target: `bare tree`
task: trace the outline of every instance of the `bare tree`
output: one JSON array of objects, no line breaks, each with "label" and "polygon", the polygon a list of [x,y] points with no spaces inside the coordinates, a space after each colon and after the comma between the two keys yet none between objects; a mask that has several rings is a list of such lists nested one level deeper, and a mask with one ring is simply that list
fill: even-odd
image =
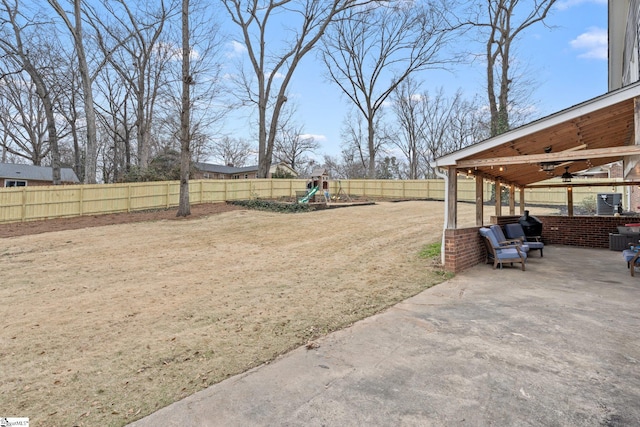
[{"label": "bare tree", "polygon": [[57,0],[47,0],[56,13],[61,18],[71,34],[76,52],[78,63],[78,68],[81,78],[85,117],[86,123],[86,138],[85,169],[84,182],[88,184],[92,184],[96,183],[97,150],[98,145],[97,138],[97,133],[92,84],[92,80],[89,70],[88,62],[84,46],[83,15],[81,8],[82,0],[73,0],[73,12],[67,13]]},{"label": "bare tree", "polygon": [[514,106],[515,99],[512,95],[514,77],[511,68],[513,60],[512,56],[514,44],[523,31],[535,24],[544,22],[556,0],[536,0],[525,2],[518,0],[471,0],[468,9],[475,10],[475,14],[468,22],[481,30],[485,48],[487,91],[491,119],[490,128],[490,135],[495,136],[510,129],[510,111]]},{"label": "bare tree", "polygon": [[450,107],[451,111],[449,115],[448,136],[444,141],[445,143],[440,149],[439,156],[445,155],[463,148],[477,142],[488,138],[490,134],[486,109],[482,108],[478,98],[467,99],[460,97],[461,93],[459,90],[454,96],[450,103]]},{"label": "bare tree", "polygon": [[407,162],[407,179],[418,179],[424,175],[423,166],[420,155],[424,150],[424,138],[422,138],[422,130],[425,126],[424,121],[428,119],[422,112],[423,101],[417,81],[411,77],[407,79],[395,89],[392,99],[392,109],[395,117],[396,125],[393,130],[387,133],[387,139],[402,152]]},{"label": "bare tree", "polygon": [[[242,97],[244,102],[255,105],[258,111],[258,177],[266,179],[271,164],[278,123],[283,106],[287,100],[286,93],[294,73],[301,59],[313,48],[323,35],[328,25],[342,12],[350,8],[375,2],[372,0],[221,0],[233,22],[240,28],[242,35],[242,42],[246,48],[250,63],[250,73],[240,72],[239,83],[246,95]],[[285,38],[280,44],[273,42],[271,31],[278,31],[283,22],[286,13]]]},{"label": "bare tree", "polygon": [[[58,147],[58,138],[54,110],[54,101],[52,92],[47,84],[43,69],[38,67],[34,62],[29,52],[30,47],[37,51],[37,45],[26,47],[23,39],[23,35],[27,28],[33,27],[35,23],[31,22],[19,22],[23,18],[18,9],[18,1],[2,0],[2,15],[1,20],[2,27],[7,27],[6,37],[0,37],[0,50],[22,70],[26,72],[33,83],[37,94],[43,104],[51,153],[52,179],[53,185],[61,184],[60,167],[60,157]],[[27,36],[37,39],[37,33],[32,33]]]},{"label": "bare tree", "polygon": [[0,125],[4,140],[3,144],[5,153],[12,154],[27,160],[34,165],[41,165],[43,160],[49,155],[50,149],[47,133],[47,124],[44,110],[44,106],[36,92],[35,86],[26,73],[18,73],[6,74],[0,86]]},{"label": "bare tree", "polygon": [[441,87],[433,96],[427,91],[421,93],[414,79],[409,79],[399,86],[393,97],[393,108],[396,125],[387,131],[388,138],[403,154],[407,163],[408,179],[430,178],[436,176],[430,166],[435,158],[467,146],[488,136],[486,129],[486,121],[476,100],[466,100],[459,89],[452,97],[448,98]]},{"label": "bare tree", "polygon": [[333,166],[338,173],[337,176],[347,179],[359,179],[367,177],[367,168],[366,163],[361,155],[360,151],[353,146],[345,145],[342,149],[340,155],[340,160],[336,162]]},{"label": "bare tree", "polygon": [[212,147],[211,154],[225,165],[232,165],[238,167],[246,166],[248,161],[255,151],[249,142],[241,138],[238,138],[225,136],[216,142]]},{"label": "bare tree", "polygon": [[[200,159],[206,157],[211,149],[216,136],[221,134],[220,128],[225,116],[231,109],[230,104],[224,97],[225,93],[224,79],[222,73],[224,61],[222,48],[224,39],[220,29],[220,24],[215,20],[216,12],[211,10],[211,4],[202,1],[198,2],[191,1],[190,6],[190,41],[191,45],[190,72],[192,84],[190,88],[191,103],[190,108],[190,123],[192,160]],[[161,129],[164,135],[179,135],[178,127],[174,125],[175,112],[181,109],[181,92],[178,85],[170,84],[163,88],[163,115],[161,119]],[[182,81],[181,75],[182,71],[176,72],[170,67],[170,75],[175,76],[168,81]]]},{"label": "bare tree", "polygon": [[474,101],[469,101],[463,98],[462,92],[458,90],[452,98],[447,98],[441,88],[435,95],[431,97],[427,91],[421,97],[421,113],[424,118],[421,130],[421,137],[425,142],[423,150],[420,154],[427,172],[425,178],[436,178],[435,172],[430,168],[435,158],[467,146],[472,143],[482,139],[482,132],[485,128],[478,104]]},{"label": "bare tree", "polygon": [[[64,137],[70,138],[71,158],[72,159],[69,163],[73,168],[77,176],[80,180],[84,180],[84,144],[80,141],[84,141],[84,127],[82,126],[83,118],[81,79],[76,66],[74,65],[75,59],[75,53],[72,49],[71,51],[62,51],[55,59],[56,63],[57,89],[56,113],[65,120],[59,121],[64,124],[64,128],[61,128],[60,140]],[[62,151],[64,148],[64,143],[58,148]]]},{"label": "bare tree", "polygon": [[330,80],[336,83],[345,95],[350,99],[366,120],[368,127],[368,154],[367,177],[375,178],[376,156],[377,151],[374,127],[376,117],[395,88],[412,74],[420,70],[442,67],[446,61],[440,57],[440,52],[448,41],[452,33],[446,14],[449,7],[446,0],[442,0],[438,3],[418,4],[402,2],[356,10],[352,9],[345,13],[344,19],[338,20],[328,33],[323,42],[322,57],[326,65]]},{"label": "bare tree", "polygon": [[318,149],[319,145],[313,136],[306,136],[302,134],[302,127],[292,127],[281,131],[276,138],[274,149],[274,157],[277,162],[282,162],[290,166],[293,170],[298,170],[306,164],[309,160],[304,153],[311,153]]},{"label": "bare tree", "polygon": [[[344,120],[341,132],[343,162],[348,166],[348,171],[346,178],[363,178],[368,176],[369,166],[369,154],[371,151],[369,144],[369,130],[370,126],[364,122],[364,116],[360,114],[353,114],[351,111]],[[381,132],[374,132],[374,139],[373,152],[376,153],[380,150],[384,140],[383,136]],[[380,129],[380,115],[375,116],[374,129]],[[357,164],[357,167],[353,166]]]},{"label": "bare tree", "polygon": [[166,83],[168,63],[176,58],[172,43],[162,39],[167,22],[174,12],[174,6],[165,4],[164,0],[160,1],[154,11],[146,2],[143,9],[131,7],[143,5],[122,0],[102,0],[104,8],[115,23],[108,24],[98,16],[91,16],[91,22],[96,31],[98,45],[105,59],[122,77],[131,90],[135,104],[138,167],[145,168],[149,165],[151,150],[151,131],[158,94],[161,87]]},{"label": "bare tree", "polygon": [[97,105],[98,121],[104,140],[102,155],[103,178],[105,182],[116,182],[131,169],[131,142],[135,127],[135,121],[128,117],[134,111],[131,99],[132,98],[130,86],[124,84],[122,76],[108,68],[101,73],[100,80],[96,86],[103,101]]},{"label": "bare tree", "polygon": [[179,204],[177,216],[185,217],[191,214],[190,208],[189,191],[189,174],[191,158],[190,150],[191,130],[190,126],[191,104],[190,87],[193,83],[190,62],[191,53],[189,22],[190,13],[189,0],[182,0],[181,18],[182,28],[182,106],[180,114],[181,129],[180,136],[181,147],[180,162],[180,189]]},{"label": "bare tree", "polygon": [[309,162],[309,158],[305,154],[315,152],[319,147],[319,143],[311,136],[307,136],[303,134],[303,127],[295,123],[294,119],[295,109],[291,103],[288,108],[281,117],[278,126],[278,131],[274,143],[274,151],[273,156],[276,161],[285,163],[298,172],[305,168]]}]

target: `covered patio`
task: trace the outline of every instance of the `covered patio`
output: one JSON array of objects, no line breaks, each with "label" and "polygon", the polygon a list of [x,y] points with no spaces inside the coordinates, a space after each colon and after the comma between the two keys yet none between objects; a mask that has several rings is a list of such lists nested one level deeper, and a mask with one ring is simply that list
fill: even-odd
[{"label": "covered patio", "polygon": [[[640,216],[574,216],[572,190],[579,185],[611,187],[611,181],[595,180],[580,183],[572,182],[572,173],[622,160],[624,181],[616,185],[640,185],[640,84],[636,83],[606,94],[466,148],[436,159],[436,166],[447,173],[444,248],[444,266],[448,271],[459,272],[484,261],[486,254],[477,229],[488,223],[503,224],[516,221],[526,210],[525,188],[560,186],[567,189],[567,215],[538,217],[544,224],[542,236],[544,243],[596,248],[608,248],[608,234],[619,225],[640,222]],[[458,229],[457,224],[457,177],[462,174],[476,179],[476,227]],[[495,191],[495,214],[488,222],[483,213],[483,180],[493,181],[496,188],[507,187],[509,192],[508,214],[503,215],[501,191]],[[543,182],[554,177],[563,177],[561,182]],[[518,200],[518,212],[516,212],[516,192]]]}]

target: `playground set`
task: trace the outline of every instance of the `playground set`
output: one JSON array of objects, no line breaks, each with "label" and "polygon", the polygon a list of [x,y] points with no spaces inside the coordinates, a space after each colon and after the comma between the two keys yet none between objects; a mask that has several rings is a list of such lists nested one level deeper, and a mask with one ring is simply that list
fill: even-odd
[{"label": "playground set", "polygon": [[[297,192],[296,201],[300,204],[310,203],[311,202],[316,203],[320,202],[329,203],[331,202],[331,196],[329,192],[329,178],[328,174],[324,168],[323,168],[313,170],[311,177],[307,183],[307,190],[303,192]],[[335,200],[339,200],[352,201],[348,195],[343,189],[339,180],[338,192],[335,196]],[[318,201],[316,196],[319,191],[324,200]]]}]

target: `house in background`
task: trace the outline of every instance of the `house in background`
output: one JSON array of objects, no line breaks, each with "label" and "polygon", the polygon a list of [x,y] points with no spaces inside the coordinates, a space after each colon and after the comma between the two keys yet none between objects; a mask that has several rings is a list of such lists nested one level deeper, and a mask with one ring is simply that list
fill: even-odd
[{"label": "house in background", "polygon": [[[15,187],[36,186],[53,185],[53,169],[49,167],[38,166],[22,164],[16,164],[0,163],[0,187]],[[79,180],[73,169],[69,168],[60,168],[61,180],[63,184],[78,184]]]},{"label": "house in background", "polygon": [[[194,172],[191,179],[257,179],[258,166],[235,167],[231,164],[226,165],[219,165],[199,162],[193,163]],[[267,178],[271,178],[277,172],[282,175],[284,172],[297,178],[297,173],[288,165],[282,162],[277,164],[273,164],[270,169]]]}]

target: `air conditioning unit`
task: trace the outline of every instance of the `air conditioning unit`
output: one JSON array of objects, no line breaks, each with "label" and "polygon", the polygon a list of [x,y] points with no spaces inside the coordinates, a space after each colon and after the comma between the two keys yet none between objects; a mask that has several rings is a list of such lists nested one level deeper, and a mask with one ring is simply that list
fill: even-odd
[{"label": "air conditioning unit", "polygon": [[621,212],[622,202],[622,193],[598,193],[597,198],[596,215],[613,215]]}]

